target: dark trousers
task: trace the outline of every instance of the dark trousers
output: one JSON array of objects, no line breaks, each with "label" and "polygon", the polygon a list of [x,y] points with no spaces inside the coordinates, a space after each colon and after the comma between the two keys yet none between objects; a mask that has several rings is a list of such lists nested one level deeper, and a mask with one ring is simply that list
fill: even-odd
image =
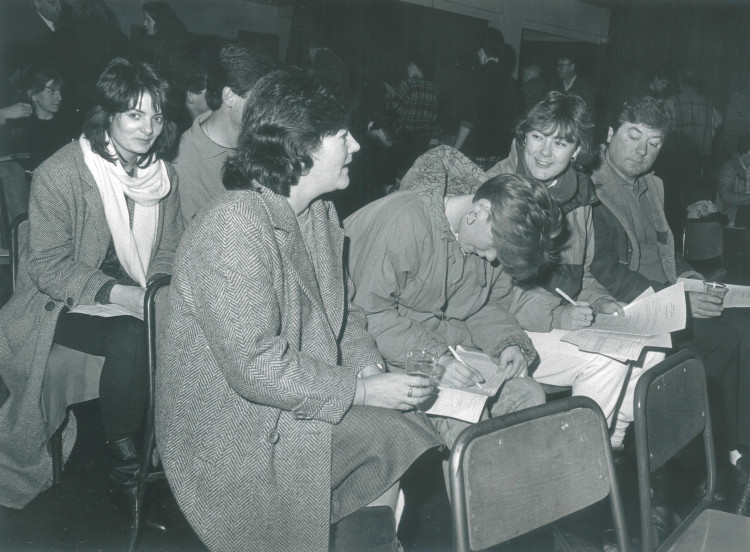
[{"label": "dark trousers", "polygon": [[703,319],[692,319],[692,341],[687,345],[701,356],[705,366],[713,426],[717,451],[723,452],[736,449],[738,445],[750,445],[750,318],[740,309],[726,309],[720,317]]},{"label": "dark trousers", "polygon": [[107,318],[71,313],[64,309],[58,319],[54,336],[55,343],[93,355],[105,357],[99,384],[99,392],[104,431],[109,442],[137,433],[141,428],[145,412],[148,388],[148,373],[145,322],[129,316],[122,316]]}]

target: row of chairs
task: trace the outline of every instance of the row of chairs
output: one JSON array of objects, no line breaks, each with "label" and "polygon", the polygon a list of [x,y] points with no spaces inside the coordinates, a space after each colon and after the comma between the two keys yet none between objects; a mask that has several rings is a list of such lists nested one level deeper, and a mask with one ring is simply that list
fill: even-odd
[{"label": "row of chairs", "polygon": [[[461,552],[481,550],[531,531],[609,497],[620,552],[630,550],[631,544],[626,526],[605,419],[599,407],[587,397],[572,397],[481,423],[466,429],[459,437],[451,454],[449,467],[452,502],[454,550]],[[668,358],[642,375],[635,390],[635,425],[642,551],[750,551],[750,518],[711,509],[716,479],[716,467],[704,369],[701,360],[686,349]],[[699,502],[666,540],[657,547],[652,520],[651,475],[698,436],[702,436],[706,461],[707,484]]]},{"label": "row of chairs", "polygon": [[[558,520],[565,516],[609,497],[620,552],[626,552],[631,546],[617,480],[606,421],[599,407],[587,397],[571,397],[477,424],[465,430],[454,445],[449,464],[453,526],[454,549],[460,552],[483,549],[506,541]],[[635,426],[641,518],[642,550],[655,550],[651,510],[651,475],[698,436],[702,435],[706,459],[707,485],[699,504],[657,550],[750,550],[750,519],[710,509],[716,481],[716,468],[704,370],[701,361],[687,350],[672,356],[645,373],[639,380],[635,394]],[[165,276],[151,283],[145,295],[144,310],[147,328],[149,377],[149,397],[143,443],[142,467],[138,483],[136,507],[131,519],[129,548],[134,551],[140,531],[145,491],[149,482],[163,477],[163,473],[155,471],[154,389],[159,329],[162,325],[171,277]],[[13,279],[28,222],[17,219],[12,230]],[[62,460],[61,453],[52,456],[60,472]],[[61,434],[56,432],[59,443],[52,446],[61,451]]]}]

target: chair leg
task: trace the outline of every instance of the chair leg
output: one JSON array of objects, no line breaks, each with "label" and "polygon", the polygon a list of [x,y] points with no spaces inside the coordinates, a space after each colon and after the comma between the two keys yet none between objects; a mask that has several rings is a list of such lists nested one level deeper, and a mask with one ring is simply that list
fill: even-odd
[{"label": "chair leg", "polygon": [[52,436],[50,440],[51,455],[52,459],[53,481],[53,485],[58,485],[62,482],[63,460],[63,454],[62,450],[63,446],[62,439],[62,434],[67,422],[67,415],[65,420]]},{"label": "chair leg", "polygon": [[747,503],[750,499],[750,478],[748,478],[744,488],[743,493],[739,502],[736,512],[737,515],[747,516],[750,512],[750,504]]}]

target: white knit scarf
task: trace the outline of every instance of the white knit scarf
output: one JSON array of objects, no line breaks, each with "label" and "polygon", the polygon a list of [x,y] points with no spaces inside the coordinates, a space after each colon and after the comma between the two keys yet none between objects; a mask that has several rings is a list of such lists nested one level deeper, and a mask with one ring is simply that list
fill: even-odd
[{"label": "white knit scarf", "polygon": [[[147,273],[158,224],[159,202],[170,192],[170,183],[165,163],[160,160],[144,168],[137,168],[134,177],[128,175],[119,162],[113,163],[103,158],[92,150],[90,142],[82,135],[79,140],[86,165],[91,172],[99,190],[104,208],[105,214],[119,261],[130,277],[145,288]],[[132,198],[135,203],[132,228],[125,196]],[[117,154],[108,136],[108,154],[116,158]]]}]

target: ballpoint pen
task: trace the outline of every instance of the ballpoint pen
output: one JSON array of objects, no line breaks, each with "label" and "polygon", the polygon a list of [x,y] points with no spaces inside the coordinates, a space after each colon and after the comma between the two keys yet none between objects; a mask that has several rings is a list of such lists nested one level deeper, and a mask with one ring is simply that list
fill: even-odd
[{"label": "ballpoint pen", "polygon": [[[448,348],[451,353],[454,357],[457,360],[468,369],[475,370],[472,368],[463,360],[454,347],[449,345]],[[483,390],[482,386],[479,382],[475,382],[476,386]]]}]

